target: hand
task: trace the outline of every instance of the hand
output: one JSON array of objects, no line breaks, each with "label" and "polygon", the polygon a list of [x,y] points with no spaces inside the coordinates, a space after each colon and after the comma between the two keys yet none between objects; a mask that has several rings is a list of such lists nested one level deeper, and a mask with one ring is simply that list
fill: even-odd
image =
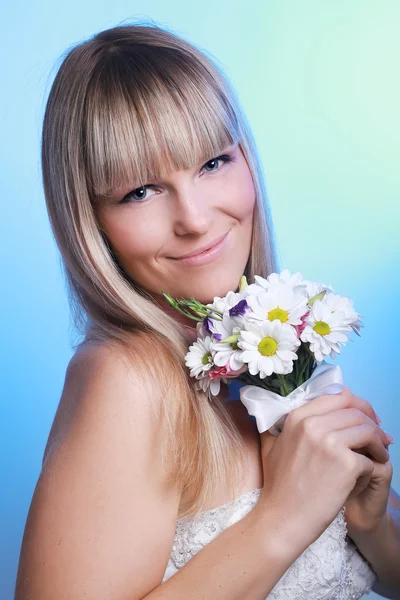
[{"label": "hand", "polygon": [[[365,448],[358,450],[354,450],[366,455],[371,461],[373,466],[371,475],[365,475],[358,478],[356,486],[350,494],[344,505],[346,509],[345,516],[348,532],[350,537],[354,537],[357,533],[371,532],[378,529],[385,521],[387,514],[388,501],[393,473],[393,467],[389,458],[384,461],[375,460],[372,456],[367,453]],[[388,437],[383,443],[387,450],[389,443]],[[383,435],[379,434],[381,440]]]},{"label": "hand", "polygon": [[386,521],[388,506],[388,501],[393,470],[390,460],[385,463],[381,463],[372,459],[373,467],[373,471],[370,477],[360,477],[358,481],[360,482],[356,487],[361,487],[361,481],[364,480],[364,488],[357,492],[353,490],[349,497],[344,505],[346,509],[345,516],[349,536],[352,537],[359,533],[372,532],[380,527]]},{"label": "hand", "polygon": [[[321,534],[332,521],[353,493],[356,497],[371,480],[376,481],[374,473],[375,462],[381,466],[387,463],[389,457],[385,446],[390,441],[377,424],[377,418],[371,405],[346,388],[338,394],[325,394],[292,411],[286,418],[281,434],[277,437],[271,436],[268,431],[261,434],[262,454],[264,473],[263,491],[258,504],[261,510],[273,506],[284,519],[294,515],[293,534],[304,537],[299,542],[308,545]],[[366,493],[349,505],[349,524],[351,529],[353,522],[358,527],[382,514],[382,508],[386,506],[384,497]],[[374,501],[371,507],[367,505],[372,496]],[[303,527],[298,528],[299,517]]]}]

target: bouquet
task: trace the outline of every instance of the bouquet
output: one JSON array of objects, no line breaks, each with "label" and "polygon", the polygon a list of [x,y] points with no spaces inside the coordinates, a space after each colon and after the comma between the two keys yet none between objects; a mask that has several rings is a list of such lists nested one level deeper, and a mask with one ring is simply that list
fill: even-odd
[{"label": "bouquet", "polygon": [[210,400],[220,392],[221,381],[226,384],[235,379],[246,384],[240,388],[240,398],[250,415],[254,415],[259,433],[268,430],[274,435],[280,435],[287,413],[322,394],[338,393],[344,389],[341,368],[325,362],[325,357],[335,358],[353,331],[360,336],[361,316],[354,310],[352,300],[345,296],[337,295],[331,286],[304,280],[301,273],[292,274],[286,269],[279,273],[272,273],[266,279],[256,275],[250,285],[244,275],[241,279],[237,291],[229,291],[224,298],[215,297],[212,303],[204,305],[193,298],[179,300],[162,291],[163,295],[170,306],[197,322],[197,341],[190,346],[184,362],[196,380],[195,387],[205,392]]}]

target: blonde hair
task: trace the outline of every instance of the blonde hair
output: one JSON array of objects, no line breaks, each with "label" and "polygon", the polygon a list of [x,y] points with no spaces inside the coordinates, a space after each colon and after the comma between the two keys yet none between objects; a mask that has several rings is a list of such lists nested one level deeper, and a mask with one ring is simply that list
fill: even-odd
[{"label": "blonde hair", "polygon": [[[233,499],[240,489],[245,463],[242,437],[219,395],[212,403],[203,392],[196,390],[183,361],[188,349],[184,327],[164,311],[151,296],[129,279],[120,267],[95,217],[98,198],[132,180],[146,182],[168,169],[189,169],[218,154],[229,144],[239,142],[252,174],[256,191],[256,200],[251,251],[244,274],[252,281],[255,274],[266,276],[277,269],[272,227],[261,165],[252,135],[235,93],[223,73],[206,53],[166,29],[149,22],[118,26],[101,32],[68,50],[52,84],[45,110],[42,135],[42,169],[45,198],[52,229],[62,258],[75,325],[86,340],[110,341],[122,345],[142,370],[151,364],[158,375],[163,405],[158,417],[165,456],[174,456],[175,466],[174,478],[190,500],[179,516],[193,516],[207,505],[217,484],[223,484]],[[148,353],[141,360],[137,347]],[[140,340],[152,340],[142,346]]]}]

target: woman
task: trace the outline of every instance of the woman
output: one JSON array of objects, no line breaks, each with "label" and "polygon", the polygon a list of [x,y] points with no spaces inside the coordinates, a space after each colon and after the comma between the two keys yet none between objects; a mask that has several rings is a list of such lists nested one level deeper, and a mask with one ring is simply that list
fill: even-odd
[{"label": "woman", "polygon": [[[79,599],[206,598],[358,598],[375,583],[375,590],[394,589],[399,535],[388,515],[388,497],[392,471],[386,447],[390,441],[378,425],[371,404],[349,392],[318,398],[289,414],[280,437],[259,433],[236,392],[229,400],[226,386],[212,404],[192,383],[183,360],[189,344],[196,336],[192,321],[167,306],[160,291],[176,297],[194,296],[205,304],[237,287],[240,277],[266,276],[277,268],[272,229],[261,168],[252,136],[236,97],[221,70],[202,52],[172,33],[153,25],[139,24],[108,29],[68,51],[58,71],[49,96],[43,124],[42,167],[47,207],[71,292],[72,307],[85,335],[68,366],[63,392],[45,451],[42,471],[34,493],[23,538],[15,600]],[[377,469],[381,478],[380,501],[371,502],[370,480]],[[343,503],[349,525],[371,561],[370,565],[346,534]],[[217,250],[188,261],[187,255],[201,252],[219,242]]]}]

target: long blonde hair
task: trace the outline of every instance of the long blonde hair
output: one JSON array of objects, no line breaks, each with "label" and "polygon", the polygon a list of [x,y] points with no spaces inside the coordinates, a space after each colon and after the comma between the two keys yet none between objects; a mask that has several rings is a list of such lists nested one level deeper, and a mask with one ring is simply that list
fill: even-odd
[{"label": "long blonde hair", "polygon": [[[230,143],[239,142],[252,174],[256,191],[256,200],[251,251],[245,273],[251,282],[255,274],[266,276],[277,269],[274,237],[261,165],[251,132],[236,95],[223,72],[207,53],[153,22],[118,26],[101,32],[67,51],[53,81],[45,109],[42,136],[42,171],[46,204],[54,236],[61,254],[75,326],[86,340],[111,341],[122,345],[130,356],[135,355],[138,368],[146,370],[150,364],[158,376],[163,406],[158,416],[164,456],[173,456],[176,465],[174,478],[190,500],[180,513],[181,517],[195,515],[207,505],[217,484],[223,483],[232,498],[238,493],[244,472],[245,458],[241,436],[222,399],[209,402],[205,393],[196,390],[183,361],[188,348],[184,327],[164,311],[151,296],[129,279],[120,267],[96,219],[96,206],[99,198],[130,181],[148,181],[165,169],[189,169],[217,154]],[[147,356],[133,350],[146,348]],[[149,344],[140,345],[140,340],[152,340]]]}]

